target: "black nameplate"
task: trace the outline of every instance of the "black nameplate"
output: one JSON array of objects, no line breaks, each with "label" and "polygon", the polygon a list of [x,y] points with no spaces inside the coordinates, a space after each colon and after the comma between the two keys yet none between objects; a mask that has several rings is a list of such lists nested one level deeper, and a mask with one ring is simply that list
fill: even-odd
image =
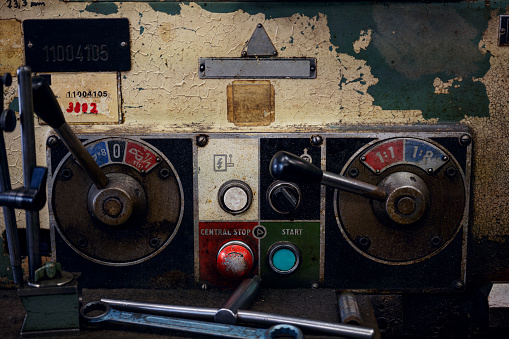
[{"label": "black nameplate", "polygon": [[122,18],[113,19],[62,19],[40,20],[27,20],[23,22],[25,45],[25,56],[26,64],[31,67],[33,72],[91,72],[114,71],[128,71],[131,67],[129,28],[129,20]]}]

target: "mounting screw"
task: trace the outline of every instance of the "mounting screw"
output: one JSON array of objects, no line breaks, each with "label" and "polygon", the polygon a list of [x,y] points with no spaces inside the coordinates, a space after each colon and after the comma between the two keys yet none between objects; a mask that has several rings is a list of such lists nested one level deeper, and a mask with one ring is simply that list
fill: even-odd
[{"label": "mounting screw", "polygon": [[359,169],[357,167],[353,167],[348,170],[348,172],[349,176],[353,178],[358,176],[359,174]]},{"label": "mounting screw", "polygon": [[59,144],[59,138],[57,136],[53,135],[51,136],[49,136],[46,143],[47,147],[52,148]]},{"label": "mounting screw", "polygon": [[311,284],[311,288],[314,289],[318,289],[320,286],[318,282],[314,282]]},{"label": "mounting screw", "polygon": [[278,54],[277,51],[274,51],[273,54],[275,56]]},{"label": "mounting screw", "polygon": [[428,174],[432,174],[434,172],[433,168],[428,168],[427,171]]},{"label": "mounting screw", "polygon": [[258,26],[256,27],[261,28],[262,26],[262,24],[260,23],[256,25]]},{"label": "mounting screw", "polygon": [[28,48],[32,48],[33,47],[33,43],[29,41],[27,45]]},{"label": "mounting screw", "polygon": [[123,41],[120,43],[121,47],[126,47],[127,46],[127,42]]},{"label": "mounting screw", "polygon": [[442,243],[442,239],[438,236],[433,236],[430,241],[432,246],[437,247],[441,245]]},{"label": "mounting screw", "polygon": [[363,157],[360,157],[361,162],[362,161],[366,161],[366,157],[365,156],[361,156]]},{"label": "mounting screw", "polygon": [[170,175],[170,170],[167,168],[162,168],[159,172],[159,177],[162,179],[167,179]]},{"label": "mounting screw", "polygon": [[358,244],[362,247],[367,249],[370,246],[371,242],[369,238],[364,236],[363,236],[358,239]]},{"label": "mounting screw", "polygon": [[84,238],[79,238],[77,242],[78,246],[82,247],[86,247],[88,245],[88,241]]},{"label": "mounting screw", "polygon": [[202,283],[200,288],[202,289],[200,290],[207,291],[209,289],[208,284],[204,283]]},{"label": "mounting screw", "polygon": [[244,57],[248,56],[247,55],[247,51],[242,51],[241,55]]},{"label": "mounting screw", "polygon": [[150,247],[155,248],[159,247],[160,243],[160,239],[158,238],[153,238],[151,239],[150,239],[149,243]]},{"label": "mounting screw", "polygon": [[311,72],[313,72],[317,69],[316,68],[315,66],[311,66],[310,69]]},{"label": "mounting screw", "polygon": [[200,71],[203,71],[201,72],[205,71],[205,66],[206,65],[202,64],[200,66]]},{"label": "mounting screw", "polygon": [[445,155],[442,157],[443,162],[444,161],[448,161],[449,159],[449,157]]},{"label": "mounting screw", "polygon": [[203,135],[198,135],[196,138],[196,143],[198,147],[205,147],[208,143],[208,137],[209,136],[201,134]]},{"label": "mounting screw", "polygon": [[312,146],[317,147],[321,146],[323,143],[323,137],[319,135],[314,135],[312,136],[310,141]]},{"label": "mounting screw", "polygon": [[447,168],[446,173],[447,176],[452,177],[456,176],[457,172],[456,168],[452,167],[448,167],[450,168]]},{"label": "mounting screw", "polygon": [[73,174],[72,170],[71,170],[68,168],[64,168],[61,173],[61,179],[64,180],[68,180],[72,178]]},{"label": "mounting screw", "polygon": [[465,134],[460,137],[460,141],[459,139],[461,145],[466,146],[470,145],[470,144],[472,140],[470,135],[466,134]]}]

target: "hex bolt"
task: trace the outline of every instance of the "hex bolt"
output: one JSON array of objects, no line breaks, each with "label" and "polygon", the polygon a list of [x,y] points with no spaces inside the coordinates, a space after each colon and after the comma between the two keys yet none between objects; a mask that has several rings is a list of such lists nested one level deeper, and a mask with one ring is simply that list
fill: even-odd
[{"label": "hex bolt", "polygon": [[162,179],[167,179],[170,175],[170,170],[167,168],[162,168],[159,172],[159,177]]},{"label": "hex bolt", "polygon": [[448,167],[446,171],[446,175],[450,177],[455,177],[457,173],[457,171],[455,167]]},{"label": "hex bolt", "polygon": [[206,65],[202,64],[200,66],[200,71],[203,71],[201,72],[205,71],[205,66]]},{"label": "hex bolt", "polygon": [[357,167],[353,167],[348,170],[348,172],[349,176],[353,178],[358,176],[359,174],[359,169]]},{"label": "hex bolt", "polygon": [[442,240],[441,237],[437,236],[433,236],[430,241],[432,246],[437,247],[441,245],[442,244]]},{"label": "hex bolt", "polygon": [[196,138],[196,143],[198,147],[205,147],[208,143],[208,139],[209,139],[207,135],[205,135],[201,134],[203,135],[198,135]]},{"label": "hex bolt", "polygon": [[83,247],[87,247],[88,243],[88,241],[84,238],[79,238],[77,242],[78,246]]},{"label": "hex bolt", "polygon": [[155,248],[159,247],[160,243],[160,239],[158,238],[151,238],[149,242],[150,247]]},{"label": "hex bolt", "polygon": [[315,147],[320,147],[323,143],[323,137],[319,135],[313,135],[312,137],[311,135],[310,141],[311,145]]},{"label": "hex bolt", "polygon": [[59,138],[57,136],[53,135],[51,136],[49,136],[46,143],[47,147],[52,148],[59,144]]},{"label": "hex bolt", "polygon": [[471,136],[467,134],[465,134],[461,136],[459,141],[461,145],[466,146],[470,145],[470,144],[472,140]]},{"label": "hex bolt", "polygon": [[120,43],[121,47],[126,47],[127,46],[127,42],[123,41]]}]

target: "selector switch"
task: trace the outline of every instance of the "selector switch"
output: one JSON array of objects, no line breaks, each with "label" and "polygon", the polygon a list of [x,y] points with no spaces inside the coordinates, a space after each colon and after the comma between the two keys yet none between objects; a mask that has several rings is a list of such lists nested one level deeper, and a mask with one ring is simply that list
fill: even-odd
[{"label": "selector switch", "polygon": [[279,213],[283,214],[287,214],[292,212],[296,210],[299,206],[301,201],[301,193],[300,189],[296,184],[288,182],[280,181],[275,181],[269,188],[267,192],[267,198],[272,209]]},{"label": "selector switch", "polygon": [[218,201],[222,209],[228,213],[233,215],[240,214],[248,210],[252,204],[253,196],[252,190],[248,184],[242,181],[238,180],[230,180],[221,186],[218,192]]},{"label": "selector switch", "polygon": [[278,242],[271,246],[268,251],[268,261],[271,268],[274,272],[281,274],[289,274],[297,270],[300,264],[301,260],[301,253],[298,247],[290,242]]},{"label": "selector switch", "polygon": [[217,270],[222,276],[228,279],[240,279],[245,277],[252,271],[254,264],[254,254],[249,245],[241,241],[231,241],[224,244],[220,249],[217,256]]}]

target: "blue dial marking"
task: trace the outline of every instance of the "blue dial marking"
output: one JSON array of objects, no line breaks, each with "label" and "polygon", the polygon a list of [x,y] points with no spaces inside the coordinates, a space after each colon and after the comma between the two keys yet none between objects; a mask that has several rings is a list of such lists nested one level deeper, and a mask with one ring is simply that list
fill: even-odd
[{"label": "blue dial marking", "polygon": [[103,141],[93,144],[94,145],[88,147],[87,149],[99,166],[109,163],[109,159],[108,154],[106,143]]}]

